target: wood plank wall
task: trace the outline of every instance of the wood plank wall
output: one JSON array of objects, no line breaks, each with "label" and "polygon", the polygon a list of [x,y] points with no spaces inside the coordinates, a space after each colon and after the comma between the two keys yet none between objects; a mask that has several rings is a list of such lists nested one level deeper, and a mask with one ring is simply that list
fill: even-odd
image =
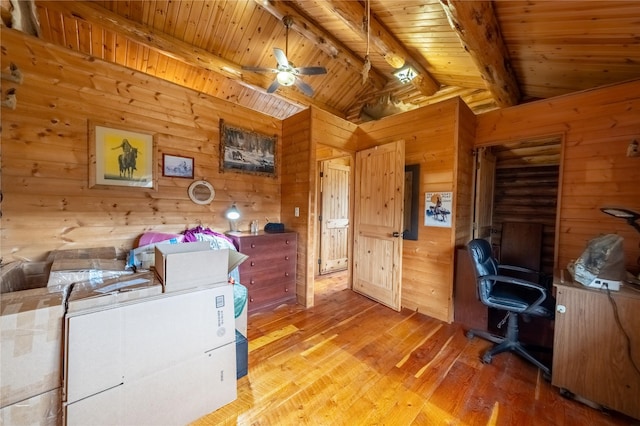
[{"label": "wood plank wall", "polygon": [[[239,224],[241,229],[248,229],[251,220],[256,219],[263,225],[266,217],[273,221],[280,221],[280,178],[219,172],[219,118],[230,124],[278,137],[278,155],[281,159],[281,121],[158,79],[82,55],[3,27],[1,31],[1,69],[5,69],[14,62],[24,73],[24,82],[19,85],[2,80],[2,92],[15,87],[18,101],[16,110],[2,107],[2,189],[4,197],[2,204],[2,257],[4,262],[17,259],[42,260],[51,250],[115,245],[121,255],[135,244],[139,235],[146,231],[177,232],[198,225],[208,226],[217,231],[229,230],[223,213],[235,201],[243,215]],[[188,199],[187,189],[192,179],[164,177],[158,173],[158,191],[134,189],[88,189],[88,124],[90,120],[112,123],[114,127],[140,129],[157,135],[158,172],[161,166],[163,152],[193,157],[195,162],[195,179],[207,179],[217,191],[215,199],[208,207],[195,204]]]},{"label": "wood plank wall", "polygon": [[[315,162],[315,152],[311,147],[311,111],[307,109],[283,121],[283,149],[282,192],[281,200],[282,206],[282,220],[286,228],[298,233],[296,287],[297,301],[304,306],[313,306],[313,286],[312,282],[314,275],[312,265],[310,249],[313,240],[314,210],[311,204],[310,195],[313,191],[314,185],[311,167]],[[294,214],[294,210],[297,206],[300,212],[298,218]]]},{"label": "wood plank wall", "polygon": [[496,244],[500,244],[502,233],[502,223],[509,222],[541,223],[543,227],[541,262],[541,270],[548,274],[553,273],[554,265],[554,253],[556,214],[559,176],[559,165],[510,168],[501,168],[498,158],[495,185],[492,234],[491,238]]},{"label": "wood plank wall", "polygon": [[564,134],[563,160],[560,167],[560,196],[557,233],[556,268],[565,268],[569,261],[580,256],[589,240],[602,233],[616,233],[623,236],[627,269],[637,274],[640,270],[637,260],[640,256],[639,234],[623,220],[604,215],[599,208],[606,206],[618,206],[640,212],[640,157],[626,157],[627,148],[633,140],[640,140],[640,78],[629,82],[581,92],[482,114],[477,117],[476,145],[481,146],[530,139],[541,135]]},{"label": "wood plank wall", "polygon": [[425,192],[442,191],[456,191],[456,177],[455,173],[458,156],[457,138],[459,134],[456,130],[460,99],[456,98],[433,105],[360,125],[359,131],[358,150],[401,139],[405,139],[405,164],[419,164],[421,177],[419,206],[421,213],[417,241],[405,240],[403,244],[402,306],[425,314],[444,321],[451,321],[453,317],[452,297],[455,230],[451,228],[428,227],[424,226]]}]

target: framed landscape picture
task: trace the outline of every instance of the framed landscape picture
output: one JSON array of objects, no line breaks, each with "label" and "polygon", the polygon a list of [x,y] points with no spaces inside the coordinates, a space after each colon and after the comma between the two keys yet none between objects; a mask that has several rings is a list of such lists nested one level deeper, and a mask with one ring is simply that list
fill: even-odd
[{"label": "framed landscape picture", "polygon": [[222,172],[232,171],[246,173],[262,175],[276,177],[276,147],[277,137],[274,135],[270,136],[236,127],[227,126],[222,118],[220,121],[220,168]]},{"label": "framed landscape picture", "polygon": [[187,178],[193,179],[194,175],[194,159],[191,157],[187,157],[168,154],[163,154],[163,176]]},{"label": "framed landscape picture", "polygon": [[89,165],[89,187],[126,187],[156,189],[155,165],[156,161],[154,135],[135,130],[112,127],[108,125],[103,125],[90,122],[88,139]]}]

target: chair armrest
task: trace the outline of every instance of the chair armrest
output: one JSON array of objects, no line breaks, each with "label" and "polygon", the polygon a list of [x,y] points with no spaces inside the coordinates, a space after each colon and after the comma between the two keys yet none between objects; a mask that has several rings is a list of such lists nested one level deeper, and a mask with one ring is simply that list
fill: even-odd
[{"label": "chair armrest", "polygon": [[502,269],[514,271],[519,272],[535,274],[540,276],[544,275],[539,271],[523,267],[511,265],[498,265],[498,269]]},{"label": "chair armrest", "polygon": [[[541,294],[534,303],[530,304],[528,308],[521,313],[526,313],[532,310],[538,306],[546,299],[547,295],[547,289],[539,284],[535,283],[525,280],[507,276],[501,275],[486,275],[479,278],[480,279],[488,279],[529,288],[537,291]],[[520,268],[523,269],[527,268]]]}]

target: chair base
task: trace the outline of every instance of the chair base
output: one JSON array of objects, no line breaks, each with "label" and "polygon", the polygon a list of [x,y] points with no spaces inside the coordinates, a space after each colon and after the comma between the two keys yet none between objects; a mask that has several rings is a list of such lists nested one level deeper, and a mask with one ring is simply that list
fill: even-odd
[{"label": "chair base", "polygon": [[551,378],[551,369],[529,353],[518,339],[518,335],[517,314],[511,312],[509,315],[509,323],[506,337],[499,336],[483,330],[469,330],[466,334],[469,339],[477,336],[496,344],[482,355],[482,362],[486,364],[490,364],[494,355],[509,351],[516,353],[542,370],[545,376]]}]

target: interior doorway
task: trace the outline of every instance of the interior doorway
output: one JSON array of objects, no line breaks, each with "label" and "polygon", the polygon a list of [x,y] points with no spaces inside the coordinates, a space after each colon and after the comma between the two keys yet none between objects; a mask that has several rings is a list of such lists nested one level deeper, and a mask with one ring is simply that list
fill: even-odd
[{"label": "interior doorway", "polygon": [[341,157],[320,162],[319,207],[319,243],[318,251],[319,255],[317,275],[324,275],[341,271],[347,270],[349,259],[349,235],[348,230],[350,222],[351,157]]},{"label": "interior doorway", "polygon": [[[556,252],[556,233],[562,145],[562,134],[484,147],[477,152],[476,198],[474,220],[474,233],[490,241],[496,258],[502,263],[524,267],[542,272],[547,276],[552,276],[557,257]],[[521,325],[520,334],[524,342],[542,347],[552,347],[553,331],[547,322],[532,321]],[[494,309],[488,309],[487,329],[495,333],[500,333],[499,325],[505,313]],[[551,283],[546,279],[539,282],[550,290]],[[536,281],[538,277],[528,275],[520,278]],[[478,223],[478,216],[483,220]]]},{"label": "interior doorway", "polygon": [[504,239],[520,239],[503,231],[515,229],[514,224],[538,224],[541,231],[539,246],[529,247],[541,261],[537,269],[552,275],[556,258],[555,249],[562,138],[561,134],[501,144],[483,148],[489,152],[483,154],[479,151],[479,156],[492,158],[495,170],[488,173],[492,182],[485,182],[476,193],[476,208],[479,204],[478,197],[490,200],[487,207],[491,211],[483,213],[484,219],[488,219],[482,237],[490,241],[499,259],[502,245],[513,243]]}]

